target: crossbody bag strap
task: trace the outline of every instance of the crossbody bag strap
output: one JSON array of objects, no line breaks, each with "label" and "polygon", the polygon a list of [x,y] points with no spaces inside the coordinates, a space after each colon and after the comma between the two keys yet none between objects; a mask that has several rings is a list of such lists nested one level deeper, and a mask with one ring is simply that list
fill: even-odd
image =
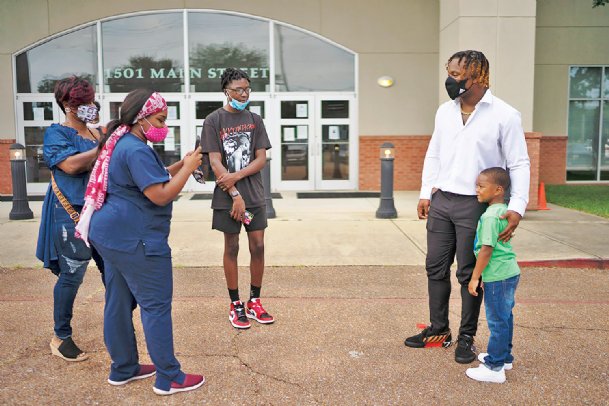
[{"label": "crossbody bag strap", "polygon": [[53,191],[56,196],[63,207],[75,224],[79,222],[80,218],[80,214],[75,210],[64,195],[62,194],[57,185],[52,170],[51,172],[51,182]]}]

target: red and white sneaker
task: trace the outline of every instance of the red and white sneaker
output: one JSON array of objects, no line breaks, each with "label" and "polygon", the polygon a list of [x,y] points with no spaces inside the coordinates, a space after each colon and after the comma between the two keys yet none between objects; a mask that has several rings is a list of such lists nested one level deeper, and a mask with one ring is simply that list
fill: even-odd
[{"label": "red and white sneaker", "polygon": [[255,320],[260,323],[265,324],[270,324],[274,322],[274,318],[264,309],[260,302],[260,298],[254,298],[247,302],[246,306],[247,308],[247,317]]},{"label": "red and white sneaker", "polygon": [[242,302],[241,301],[231,302],[230,307],[229,320],[233,327],[240,329],[247,329],[251,327],[251,325],[248,319],[249,315],[246,317],[246,311]]},{"label": "red and white sneaker", "polygon": [[120,386],[128,383],[132,381],[143,379],[150,377],[156,374],[156,369],[154,365],[146,364],[141,364],[138,373],[130,378],[122,381],[115,381],[108,378],[108,383],[115,386]]},{"label": "red and white sneaker", "polygon": [[175,393],[189,391],[197,389],[205,383],[205,377],[201,375],[186,374],[184,381],[181,385],[176,382],[172,382],[169,390],[164,390],[157,388],[153,386],[153,390],[155,394],[160,395],[170,395]]}]

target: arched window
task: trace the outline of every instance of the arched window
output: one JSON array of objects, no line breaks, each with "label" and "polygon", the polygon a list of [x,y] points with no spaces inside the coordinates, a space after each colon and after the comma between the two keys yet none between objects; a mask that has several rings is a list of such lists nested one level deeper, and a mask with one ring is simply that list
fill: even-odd
[{"label": "arched window", "polygon": [[[153,147],[167,165],[180,159],[191,148],[207,114],[222,106],[225,98],[220,89],[220,76],[227,67],[237,67],[248,73],[253,91],[249,108],[264,119],[278,158],[273,164],[279,166],[275,172],[279,182],[294,188],[315,188],[327,181],[326,188],[340,187],[341,182],[356,185],[353,165],[357,156],[357,141],[355,129],[356,54],[316,34],[282,23],[259,17],[230,12],[207,10],[172,10],[129,14],[102,19],[58,35],[15,54],[18,140],[26,145],[28,189],[43,192],[50,175],[42,156],[43,134],[47,127],[63,120],[63,114],[54,102],[53,90],[57,80],[75,74],[87,78],[96,87],[96,97],[101,103],[100,117],[103,124],[118,117],[121,103],[126,93],[137,88],[150,88],[164,93],[168,102],[168,125],[171,133],[163,143],[155,143]],[[291,154],[281,154],[286,149],[307,153],[296,160]],[[294,114],[283,111],[291,105]]]}]

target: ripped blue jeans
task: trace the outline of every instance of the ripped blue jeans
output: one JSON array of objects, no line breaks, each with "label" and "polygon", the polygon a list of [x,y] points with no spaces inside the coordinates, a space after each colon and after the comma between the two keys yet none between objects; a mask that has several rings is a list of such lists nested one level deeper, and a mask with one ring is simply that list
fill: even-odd
[{"label": "ripped blue jeans", "polygon": [[[92,255],[91,249],[87,247],[83,240],[78,239],[74,236],[75,224],[61,205],[57,203],[54,212],[54,237],[55,247],[57,251],[60,270],[54,289],[54,327],[55,335],[62,340],[72,336],[71,322],[73,314],[73,307],[76,295],[81,284]],[[81,207],[73,207],[80,212]]]}]

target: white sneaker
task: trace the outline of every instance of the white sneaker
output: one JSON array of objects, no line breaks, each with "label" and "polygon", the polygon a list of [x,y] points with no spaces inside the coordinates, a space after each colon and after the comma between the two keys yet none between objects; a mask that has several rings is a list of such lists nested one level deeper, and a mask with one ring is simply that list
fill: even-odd
[{"label": "white sneaker", "polygon": [[481,364],[476,368],[470,368],[466,370],[466,375],[471,378],[478,381],[482,382],[505,383],[506,379],[504,368],[499,371],[494,371],[490,369],[483,364]]},{"label": "white sneaker", "polygon": [[[480,353],[478,356],[478,360],[483,363],[486,356],[488,356],[488,353]],[[513,364],[511,363],[504,363],[504,370],[509,371],[507,370],[512,370],[513,366]]]}]

